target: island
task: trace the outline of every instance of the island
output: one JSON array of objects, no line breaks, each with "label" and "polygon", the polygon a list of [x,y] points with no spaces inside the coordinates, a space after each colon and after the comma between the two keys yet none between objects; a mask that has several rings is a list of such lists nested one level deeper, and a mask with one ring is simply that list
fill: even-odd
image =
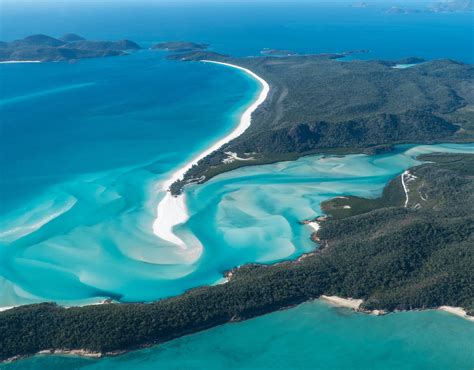
[{"label": "island", "polygon": [[438,13],[463,12],[467,12],[474,11],[474,0],[446,0],[444,1],[436,2],[429,7],[430,11]]},{"label": "island", "polygon": [[474,314],[474,217],[472,213],[474,206],[474,155],[452,154],[431,154],[419,158],[430,162],[411,169],[391,181],[379,199],[350,198],[330,200],[323,205],[329,217],[318,218],[320,229],[312,236],[320,245],[319,249],[302,256],[297,260],[268,265],[252,264],[233,269],[225,274],[228,280],[225,284],[196,288],[182,295],[147,304],[107,304],[65,308],[51,302],[17,307],[0,313],[0,361],[39,353],[67,353],[96,357],[119,354],[126,351],[161,343],[182,336],[229,322],[244,320],[320,297],[369,313],[382,314],[397,310],[441,308],[461,315]]},{"label": "island", "polygon": [[177,52],[187,52],[201,50],[205,50],[210,46],[207,44],[199,43],[183,41],[170,41],[168,42],[164,42],[153,45],[151,49],[157,50]]},{"label": "island", "polygon": [[385,11],[386,14],[401,14],[428,13],[442,13],[465,12],[470,12],[474,11],[474,0],[445,0],[443,1],[433,2],[422,8],[404,7],[398,6],[394,6],[390,8]]},{"label": "island", "polygon": [[0,42],[0,62],[38,62],[67,61],[86,58],[91,58],[126,55],[128,51],[135,51],[142,48],[134,42],[129,40],[109,41],[90,41],[78,35],[70,33],[58,38],[40,34],[28,36],[23,39],[9,42]]}]

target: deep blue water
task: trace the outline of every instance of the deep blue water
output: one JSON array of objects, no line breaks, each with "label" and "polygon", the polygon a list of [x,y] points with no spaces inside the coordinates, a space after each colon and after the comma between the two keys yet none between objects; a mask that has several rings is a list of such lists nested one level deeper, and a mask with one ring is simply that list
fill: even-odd
[{"label": "deep blue water", "polygon": [[172,169],[176,163],[201,150],[231,129],[233,123],[242,106],[251,98],[256,90],[255,83],[240,73],[212,66],[169,62],[163,58],[163,54],[146,50],[127,57],[84,60],[74,64],[58,63],[0,65],[2,88],[0,107],[2,111],[2,143],[1,158],[2,179],[0,186],[3,212],[19,205],[25,198],[39,194],[49,186],[79,174],[101,171],[150,162],[154,172],[161,173]]},{"label": "deep blue water", "polygon": [[[205,185],[190,188],[187,193],[191,217],[188,223],[177,228],[177,233],[201,251],[192,258],[151,234],[157,204],[163,195],[158,185],[166,176],[233,128],[242,112],[260,90],[258,84],[242,72],[212,64],[168,62],[160,52],[145,50],[123,57],[83,60],[76,63],[0,64],[0,307],[53,299],[63,304],[82,304],[112,297],[122,301],[151,300],[181,293],[190,287],[218,282],[224,270],[249,262],[269,263],[295,257],[316,247],[309,239],[311,230],[297,222],[320,214],[320,201],[338,195],[378,196],[389,180],[414,164],[417,153],[437,150],[473,152],[474,146],[401,147],[397,152],[375,157],[351,156],[340,158],[307,157],[297,161],[243,169],[217,177]],[[300,52],[333,52],[370,48],[371,52],[357,57],[393,59],[414,56],[474,62],[472,13],[385,15],[381,4],[360,10],[343,4],[288,3],[270,4],[207,3],[196,6],[172,3],[86,4],[75,3],[14,5],[10,2],[2,4],[1,39],[9,40],[40,32],[56,36],[72,31],[91,39],[131,39],[148,48],[153,42],[179,39],[210,43],[213,50],[239,56],[258,55],[262,48],[290,49]],[[203,368],[209,353],[219,351],[223,333],[217,331],[168,344],[182,349],[205,345],[202,358],[195,364],[187,364],[188,350],[173,352],[172,360],[160,357],[161,349],[152,349],[137,355],[144,369],[160,364],[165,368],[179,366]],[[448,358],[460,358],[460,368],[471,360],[461,348],[440,342],[423,348],[424,335],[419,334],[416,355],[406,354],[407,342],[385,342],[374,356],[382,361],[389,348],[416,365],[415,356],[433,353],[441,344]],[[248,339],[255,330],[266,330],[268,344],[275,337],[297,338],[311,326],[310,319],[296,329],[261,329],[257,321],[243,324],[234,354],[244,360],[255,351]],[[79,368],[83,360],[49,358],[20,363],[33,368]],[[433,320],[443,322],[434,332],[437,336],[468,324],[437,313]],[[350,329],[353,322],[344,315],[327,315],[318,308],[312,315]],[[222,350],[226,361],[209,357],[209,367],[243,367],[245,362],[227,363],[230,351]],[[328,331],[309,332],[307,341],[318,339],[322,344],[337,341]],[[359,341],[344,344],[356,348],[372,348],[379,336],[364,341],[362,330]],[[297,357],[301,346],[282,341],[281,348],[287,348],[289,359]],[[135,355],[119,360],[124,368],[137,367]],[[414,325],[415,312],[407,322],[405,316],[394,316],[398,325]],[[377,322],[380,337],[393,330],[378,323],[379,318],[369,318],[367,322]],[[263,322],[281,322],[280,314],[266,316]],[[459,336],[461,344],[473,336],[469,329]],[[346,364],[355,353],[347,351],[339,363]],[[297,309],[288,314],[297,318],[309,314]],[[93,363],[104,368],[119,366],[113,362]],[[271,351],[262,361],[268,361],[276,355]],[[311,367],[311,356],[300,367]]]},{"label": "deep blue water", "polygon": [[[183,39],[210,43],[214,50],[239,56],[256,55],[264,48],[278,48],[310,53],[323,52],[336,52],[359,49],[370,49],[371,53],[359,57],[390,59],[417,56],[429,59],[440,58],[450,58],[468,62],[474,62],[473,13],[440,14],[424,13],[401,15],[383,14],[388,7],[404,5],[399,1],[369,1],[370,6],[366,8],[353,8],[348,5],[354,2],[308,1],[181,1],[153,1],[103,3],[87,4],[72,1],[51,5],[46,4],[23,6],[7,1],[3,7],[1,39],[20,38],[32,33],[44,33],[58,36],[67,32],[75,32],[92,39],[105,39],[128,38],[146,45],[159,41]],[[427,5],[425,1],[411,6],[421,9]]]}]

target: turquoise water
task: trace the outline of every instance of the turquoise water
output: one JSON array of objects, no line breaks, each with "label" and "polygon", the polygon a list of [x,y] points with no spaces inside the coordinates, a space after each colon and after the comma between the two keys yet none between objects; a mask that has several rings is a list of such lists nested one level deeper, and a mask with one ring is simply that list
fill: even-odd
[{"label": "turquoise water", "polygon": [[[437,151],[474,152],[474,145],[402,146],[392,153],[377,156],[307,157],[297,161],[240,169],[186,190],[191,219],[174,230],[182,239],[203,250],[194,258],[151,234],[157,205],[163,195],[159,186],[168,174],[233,129],[242,111],[258,95],[259,85],[242,72],[212,64],[168,62],[161,53],[144,50],[129,56],[88,60],[70,63],[18,64],[0,65],[0,307],[50,300],[67,305],[85,304],[111,297],[120,301],[148,301],[181,293],[192,287],[219,282],[225,270],[249,262],[270,263],[298,256],[317,247],[309,240],[311,229],[297,221],[321,215],[320,202],[331,197],[349,195],[377,197],[390,179],[419,162],[414,159],[420,153]],[[471,13],[444,14],[382,15],[380,4],[357,10],[344,4],[285,3],[203,4],[198,7],[169,3],[74,4],[17,6],[14,1],[2,4],[1,39],[9,40],[34,33],[61,34],[73,31],[92,39],[131,39],[147,47],[157,41],[180,39],[211,43],[214,50],[240,56],[257,55],[262,48],[278,48],[306,52],[335,52],[354,49],[368,49],[372,52],[356,57],[395,59],[408,56],[474,61]],[[473,342],[472,324],[439,312],[405,313],[378,318],[316,304],[309,304],[242,323],[228,325],[157,347],[113,359],[95,361],[64,357],[35,358],[8,366],[26,368],[173,368],[316,368],[351,368],[381,368],[452,369],[473,368],[468,344]]]},{"label": "turquoise water", "polygon": [[[190,159],[233,128],[246,105],[250,103],[258,92],[258,84],[241,72],[204,64],[167,62],[159,52],[143,51],[128,57],[89,60],[74,64],[58,63],[23,65],[1,65],[3,94],[0,100],[2,137],[0,194],[1,198],[0,227],[0,307],[38,301],[53,300],[66,304],[82,304],[109,296],[117,299],[148,300],[179,293],[190,286],[189,282],[170,284],[174,277],[188,274],[189,266],[176,264],[174,250],[151,233],[157,204],[163,193],[159,191],[159,184],[170,172]],[[216,282],[216,276],[207,276],[193,284]],[[166,288],[159,285],[162,280],[167,281]],[[110,269],[117,273],[109,277]]]},{"label": "turquoise water", "polygon": [[420,312],[406,312],[377,317],[353,312],[347,309],[331,307],[321,302],[311,302],[286,311],[282,311],[237,324],[229,324],[151,348],[130,353],[119,357],[94,360],[69,357],[37,357],[9,365],[0,365],[0,369],[11,370],[42,369],[46,368],[61,369],[135,369],[139,370],[158,369],[205,369],[209,370],[260,369],[341,369],[444,370],[448,369],[471,370],[474,363],[474,352],[471,347],[474,342],[474,325],[468,324],[464,320],[443,312],[428,311]]},{"label": "turquoise water", "polygon": [[[368,197],[378,197],[388,181],[416,163],[415,157],[421,153],[440,152],[455,152],[474,153],[474,144],[426,146],[400,146],[396,152],[377,156],[355,155],[340,157],[315,156],[272,165],[247,167],[218,176],[203,185],[189,187],[186,193],[190,216],[189,221],[176,227],[175,231],[190,247],[184,251],[155,237],[151,229],[158,193],[154,185],[160,179],[146,167],[136,167],[83,176],[59,185],[54,197],[41,198],[33,212],[6,217],[6,226],[2,234],[3,246],[1,250],[3,277],[0,298],[4,306],[37,301],[54,300],[64,304],[82,304],[107,297],[123,301],[150,301],[180,293],[192,287],[219,282],[225,270],[250,262],[270,263],[294,258],[317,247],[310,239],[311,228],[298,222],[321,215],[320,202],[336,196],[353,195]],[[201,253],[195,253],[195,248],[201,248]]]}]

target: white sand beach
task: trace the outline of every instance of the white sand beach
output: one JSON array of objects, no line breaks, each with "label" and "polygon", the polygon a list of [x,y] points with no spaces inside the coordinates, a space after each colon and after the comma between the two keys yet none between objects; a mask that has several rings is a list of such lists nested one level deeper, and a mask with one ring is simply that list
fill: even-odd
[{"label": "white sand beach", "polygon": [[33,61],[17,61],[14,60],[10,61],[0,61],[0,64],[6,64],[23,63],[41,63],[41,61],[31,60]]},{"label": "white sand beach", "polygon": [[363,300],[361,299],[344,298],[336,296],[330,296],[322,295],[320,298],[330,303],[339,307],[343,307],[350,308],[356,310],[358,310],[363,302]]},{"label": "white sand beach", "polygon": [[[360,306],[362,305],[363,301],[362,299],[344,298],[336,296],[331,296],[321,295],[320,298],[325,301],[336,306],[341,307],[349,308],[355,310],[374,315],[382,315],[388,313],[382,310],[373,310],[371,311],[361,310]],[[472,322],[474,322],[474,316],[469,316],[466,311],[462,307],[445,306],[441,306],[437,308],[437,309],[457,316]]]},{"label": "white sand beach", "polygon": [[173,228],[177,225],[184,223],[189,217],[186,205],[185,195],[173,196],[169,191],[170,186],[175,182],[182,179],[187,171],[198,162],[230,141],[241,135],[251,125],[251,114],[256,110],[258,106],[264,102],[269,92],[270,88],[267,82],[253,72],[245,68],[227,63],[213,61],[203,60],[203,62],[223,65],[241,70],[245,72],[257,80],[261,84],[262,89],[258,97],[245,111],[242,115],[238,126],[229,134],[215,143],[210,147],[172,174],[169,179],[163,182],[161,190],[165,190],[166,194],[157,207],[157,217],[154,222],[153,227],[154,234],[160,238],[173,244],[183,249],[187,249],[185,243],[173,232]]},{"label": "white sand beach", "polygon": [[311,222],[307,222],[307,225],[311,227],[314,231],[314,232],[318,232],[318,231],[320,228],[320,226],[318,222],[314,221],[309,221]]},{"label": "white sand beach", "polygon": [[473,322],[474,322],[474,316],[471,316],[467,315],[467,313],[463,308],[450,306],[442,306],[438,309],[460,317],[470,321]]}]

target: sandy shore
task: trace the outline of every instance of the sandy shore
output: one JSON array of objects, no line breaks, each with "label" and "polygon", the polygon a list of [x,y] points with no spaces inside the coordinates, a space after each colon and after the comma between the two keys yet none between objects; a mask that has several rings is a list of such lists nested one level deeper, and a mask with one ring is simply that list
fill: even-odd
[{"label": "sandy shore", "polygon": [[474,322],[474,316],[471,316],[467,315],[467,313],[463,308],[450,306],[442,306],[438,309],[460,317],[470,321]]},{"label": "sandy shore", "polygon": [[6,64],[23,63],[41,63],[41,61],[33,61],[35,60],[29,61],[17,61],[11,60],[13,61],[1,61],[0,64]]},{"label": "sandy shore", "polygon": [[329,296],[323,295],[319,298],[337,306],[342,307],[350,308],[355,310],[359,310],[360,307],[364,300],[360,299],[344,298],[336,296]]},{"label": "sandy shore", "polygon": [[175,182],[182,179],[187,171],[194,165],[202,159],[217,150],[225,144],[241,135],[251,125],[251,115],[265,100],[269,92],[270,88],[267,82],[253,72],[245,68],[238,66],[226,63],[205,60],[202,62],[218,64],[238,69],[243,71],[258,81],[261,85],[262,89],[258,97],[245,111],[242,115],[238,126],[229,134],[215,143],[210,147],[172,174],[167,180],[162,183],[162,190],[167,192],[157,207],[157,217],[154,222],[153,227],[154,234],[160,238],[178,246],[183,249],[187,249],[185,243],[173,231],[174,227],[187,221],[189,217],[186,205],[185,195],[173,196],[169,191],[170,186]]},{"label": "sandy shore", "polygon": [[[368,311],[360,308],[363,302],[363,299],[344,298],[336,296],[329,296],[323,295],[319,298],[334,305],[339,307],[343,307],[370,314],[375,315],[382,315],[388,313],[382,310],[376,310]],[[460,307],[446,306],[440,306],[436,310],[444,311],[462,318],[472,322],[474,322],[474,316],[468,316],[466,310]]]},{"label": "sandy shore", "polygon": [[311,222],[307,222],[307,225],[311,227],[314,231],[314,232],[318,232],[318,231],[320,228],[320,226],[318,222],[314,221],[309,221]]}]

